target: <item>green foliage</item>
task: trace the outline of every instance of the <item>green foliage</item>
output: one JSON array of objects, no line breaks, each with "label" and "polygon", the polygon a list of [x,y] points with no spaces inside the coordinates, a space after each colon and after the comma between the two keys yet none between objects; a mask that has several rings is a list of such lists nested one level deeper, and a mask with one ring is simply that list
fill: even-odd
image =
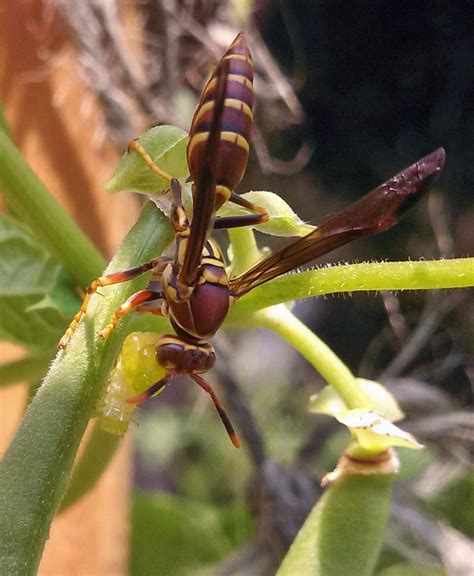
[{"label": "green foliage", "polygon": [[474,539],[474,472],[471,472],[451,483],[436,495],[427,505],[431,512],[440,517],[447,519],[452,526]]},{"label": "green foliage", "polygon": [[434,447],[428,445],[421,451],[416,451],[406,448],[399,448],[397,452],[400,460],[400,466],[399,481],[407,481],[417,476],[427,469],[430,464],[434,461],[438,453]]},{"label": "green foliage", "polygon": [[73,288],[71,280],[60,265],[51,255],[31,234],[25,226],[12,217],[0,215],[0,248],[2,272],[0,276],[0,338],[14,342],[32,350],[41,351],[55,346],[64,330],[64,326],[80,302],[77,294]]},{"label": "green foliage", "polygon": [[377,576],[447,576],[445,569],[440,565],[435,564],[417,565],[409,563],[401,563],[385,569],[377,574]]},{"label": "green foliage", "polygon": [[[392,422],[400,420],[404,417],[398,404],[393,396],[379,383],[368,379],[357,378],[358,383],[371,399],[372,407],[377,413],[383,415]],[[313,412],[334,415],[339,414],[347,410],[341,398],[331,386],[326,386],[318,393],[310,398],[309,409]]]},{"label": "green foliage", "polygon": [[43,353],[34,354],[23,357],[19,360],[6,363],[0,365],[0,387],[6,386],[20,382],[30,382],[35,381],[44,375],[53,357],[55,351],[46,351]]},{"label": "green foliage", "polygon": [[[314,230],[314,226],[304,223],[284,200],[276,194],[266,191],[252,191],[247,193],[241,194],[241,196],[250,202],[265,207],[270,218],[268,222],[255,226],[258,231],[275,236],[289,237],[290,236],[304,236]],[[218,216],[231,216],[249,214],[246,210],[237,205],[230,203],[226,203],[219,211]]]},{"label": "green foliage", "polygon": [[[25,161],[5,132],[0,131],[0,185],[5,199],[8,206],[21,221],[28,226],[34,236],[69,273],[80,286],[85,287],[97,277],[105,266],[105,261],[90,241],[67,214],[55,199],[49,193]],[[1,255],[2,262],[6,256],[2,250]]]},{"label": "green foliage", "polygon": [[[189,174],[185,153],[188,137],[186,132],[174,126],[163,125],[154,127],[145,132],[138,140],[154,162],[165,172],[179,179],[186,179]],[[158,175],[150,169],[139,154],[133,149],[124,154],[114,174],[107,184],[106,189],[109,193],[117,192],[125,189],[144,194],[159,194],[169,188],[169,182]]]},{"label": "green foliage", "polygon": [[245,451],[233,450],[226,435],[222,433],[222,425],[211,403],[191,381],[185,381],[183,391],[188,398],[200,399],[206,404],[205,412],[199,417],[193,416],[188,409],[167,405],[165,396],[157,400],[153,410],[142,414],[140,420],[140,425],[133,429],[136,449],[139,460],[149,476],[153,477],[165,469],[179,467],[179,475],[175,481],[177,491],[188,499],[200,502],[226,502],[235,498],[245,490],[246,482],[252,470]]},{"label": "green foliage", "polygon": [[198,569],[212,564],[224,558],[238,546],[245,543],[249,538],[252,532],[250,516],[241,505],[235,505],[220,507],[202,504],[177,496],[162,494],[155,495],[139,494],[135,496],[132,513],[132,537],[131,576],[167,576],[184,576],[196,573]]}]

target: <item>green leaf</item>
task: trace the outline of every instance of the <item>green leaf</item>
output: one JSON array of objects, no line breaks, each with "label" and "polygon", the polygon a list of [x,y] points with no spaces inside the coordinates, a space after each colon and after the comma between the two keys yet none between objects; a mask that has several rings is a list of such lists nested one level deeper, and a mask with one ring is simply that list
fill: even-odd
[{"label": "green leaf", "polygon": [[439,458],[439,454],[433,445],[429,446],[425,446],[424,450],[420,451],[419,450],[415,451],[408,448],[400,447],[397,449],[397,453],[400,463],[400,472],[398,476],[398,480],[405,482],[414,478],[424,472],[433,461]]},{"label": "green leaf", "polygon": [[[356,378],[355,381],[364,391],[370,399],[371,407],[375,412],[382,415],[391,422],[395,422],[401,420],[404,415],[399,406],[396,400],[384,386],[378,382],[361,378]],[[332,416],[347,411],[347,408],[342,399],[331,386],[326,386],[317,394],[311,396],[309,408],[311,412],[326,414]]]},{"label": "green leaf", "polygon": [[0,106],[0,130],[2,130],[9,138],[10,136],[10,132],[9,128],[8,123],[5,117],[3,106]]},{"label": "green leaf", "polygon": [[[152,127],[142,136],[138,140],[156,165],[171,176],[178,179],[186,179],[189,174],[186,157],[187,133],[179,128],[167,125]],[[150,168],[136,151],[130,150],[124,154],[114,174],[105,187],[108,193],[114,193],[125,189],[144,194],[160,194],[169,189],[169,182],[158,175]]]},{"label": "green leaf", "polygon": [[34,382],[41,378],[45,373],[53,358],[54,352],[50,351],[45,351],[44,353],[25,356],[24,358],[8,363],[0,364],[0,387],[6,386],[20,382]]},{"label": "green leaf", "polygon": [[77,308],[79,301],[69,277],[58,263],[29,232],[27,228],[15,219],[5,215],[0,215],[0,338],[17,343],[31,349],[42,350],[50,348],[56,344],[72,311]]},{"label": "green leaf", "polygon": [[45,373],[53,357],[53,351],[45,351],[44,353],[38,354],[33,354],[12,362],[8,362],[4,364],[0,364],[0,387],[19,382],[33,382],[41,378]]},{"label": "green leaf", "polygon": [[[240,196],[253,203],[265,207],[270,218],[268,222],[254,227],[261,232],[276,236],[288,237],[295,236],[304,236],[314,230],[314,226],[304,223],[281,197],[272,192],[266,191],[251,191]],[[218,212],[218,216],[231,216],[248,214],[248,211],[228,201]]]},{"label": "green leaf", "polygon": [[[393,446],[400,446],[420,450],[424,446],[417,442],[413,435],[409,434],[380,415],[369,410],[359,409],[354,409],[334,415],[337,420],[348,427],[357,440],[357,445],[365,452],[375,454],[384,451]],[[350,451],[358,450],[355,445]]]},{"label": "green leaf", "polygon": [[59,266],[51,256],[31,234],[25,226],[11,216],[0,214],[0,264],[1,268],[0,279],[0,296],[11,295],[35,295],[49,292],[52,288],[59,270]]},{"label": "green leaf", "polygon": [[436,564],[417,565],[410,563],[401,563],[387,568],[377,574],[380,576],[447,576],[447,573],[443,566]]},{"label": "green leaf", "polygon": [[[52,289],[48,294],[46,303],[51,307],[59,308],[68,321],[76,313],[82,300],[82,295],[79,295],[78,290],[72,284],[70,275],[61,267],[58,274],[56,281]],[[39,302],[37,306],[41,306],[42,302]]]},{"label": "green leaf", "polygon": [[39,302],[36,297],[1,297],[0,302],[0,339],[16,343],[33,351],[39,351],[51,348],[54,344],[58,342],[66,324],[66,318],[57,309],[50,307],[35,311],[33,306]]},{"label": "green leaf", "polygon": [[471,469],[465,476],[458,478],[438,492],[431,501],[426,503],[432,514],[438,517],[446,518],[450,525],[466,534],[471,538],[474,538],[474,473]]},{"label": "green leaf", "polygon": [[380,549],[383,543],[390,510],[391,489],[394,475],[349,475],[341,478],[330,486],[313,509],[297,536],[277,573],[277,576],[338,576],[347,575],[368,576],[372,575]]},{"label": "green leaf", "polygon": [[195,573],[201,567],[212,564],[226,557],[236,546],[245,542],[250,534],[250,519],[241,506],[219,507],[208,505],[181,497],[162,493],[155,495],[140,494],[135,497],[132,515],[132,533],[131,572],[132,576],[172,576],[185,576]]}]

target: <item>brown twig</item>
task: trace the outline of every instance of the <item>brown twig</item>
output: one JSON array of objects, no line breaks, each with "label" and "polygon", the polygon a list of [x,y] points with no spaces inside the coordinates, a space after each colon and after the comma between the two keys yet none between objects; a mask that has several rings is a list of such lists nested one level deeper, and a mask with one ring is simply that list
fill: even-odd
[{"label": "brown twig", "polygon": [[466,293],[462,292],[455,292],[439,300],[438,296],[435,303],[432,300],[432,306],[425,308],[420,321],[409,337],[405,345],[394,359],[389,364],[379,377],[382,379],[398,376],[404,372],[415,359],[419,353],[429,341],[432,335],[442,320],[448,314],[466,298]]}]

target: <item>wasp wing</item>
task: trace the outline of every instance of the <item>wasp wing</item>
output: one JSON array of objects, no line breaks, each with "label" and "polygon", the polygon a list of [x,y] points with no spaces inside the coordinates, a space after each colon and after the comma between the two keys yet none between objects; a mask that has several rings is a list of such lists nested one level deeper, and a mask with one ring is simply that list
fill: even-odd
[{"label": "wasp wing", "polygon": [[262,261],[241,275],[231,280],[230,289],[234,297],[240,297],[257,286],[307,263],[353,240],[386,230],[395,224],[404,212],[412,206],[434,182],[444,163],[444,149],[439,149],[405,169],[340,212],[324,221],[318,228]]},{"label": "wasp wing", "polygon": [[[216,176],[215,171],[218,164],[222,119],[225,102],[226,89],[228,73],[228,64],[226,60],[221,60],[212,76],[215,80],[212,120],[208,132],[197,132],[193,130],[195,123],[194,119],[191,127],[188,147],[193,146],[193,138],[197,144],[196,148],[202,146],[202,151],[196,151],[200,153],[199,166],[193,185],[193,215],[190,227],[190,232],[182,265],[179,272],[180,281],[189,286],[193,284],[202,258],[202,253],[206,242],[213,225],[215,210],[216,186]],[[196,118],[200,108],[198,105],[194,118]]]}]

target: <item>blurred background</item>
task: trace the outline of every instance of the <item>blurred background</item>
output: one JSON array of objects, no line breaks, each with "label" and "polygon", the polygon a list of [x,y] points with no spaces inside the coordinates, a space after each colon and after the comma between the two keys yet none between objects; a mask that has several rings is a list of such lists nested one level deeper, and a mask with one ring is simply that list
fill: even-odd
[{"label": "blurred background", "polygon": [[[383,235],[363,240],[331,254],[324,262],[450,258],[473,254],[474,127],[474,44],[472,3],[466,1],[410,2],[277,1],[121,0],[5,0],[0,8],[0,88],[6,116],[14,139],[38,175],[108,258],[139,214],[141,198],[126,192],[107,198],[103,189],[128,141],[155,124],[170,123],[187,129],[205,78],[240,29],[244,29],[254,56],[256,103],[252,153],[246,175],[238,191],[269,190],[281,195],[305,221],[315,224],[439,146],[446,148],[447,164],[435,190],[396,227]],[[307,414],[308,398],[324,386],[324,380],[283,342],[269,332],[222,332],[214,339],[219,359],[210,377],[245,443],[242,451],[233,450],[208,398],[185,379],[175,382],[167,392],[143,406],[109,471],[96,490],[55,522],[42,569],[44,574],[223,575],[272,575],[320,491],[319,480],[333,466],[347,438],[329,418]],[[453,574],[466,574],[466,560],[474,551],[474,477],[469,463],[472,446],[473,314],[472,290],[433,293],[371,294],[321,298],[298,303],[293,309],[359,376],[382,380],[396,396],[408,417],[403,426],[428,447],[421,453],[401,452],[403,480],[396,490],[392,521],[378,571],[405,562],[443,566]],[[7,442],[22,409],[22,389],[2,390],[1,426]],[[1,356],[22,354],[8,345]],[[133,468],[129,440],[133,436]],[[261,245],[273,244],[267,235]]]}]

